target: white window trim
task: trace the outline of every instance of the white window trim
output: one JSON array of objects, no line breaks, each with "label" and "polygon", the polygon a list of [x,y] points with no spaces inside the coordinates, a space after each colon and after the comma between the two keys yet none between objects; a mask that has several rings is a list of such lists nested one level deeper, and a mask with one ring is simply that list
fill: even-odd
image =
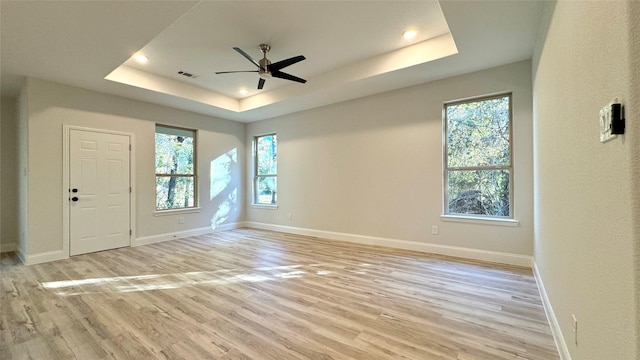
[{"label": "white window trim", "polygon": [[[199,192],[198,160],[199,134],[199,130],[170,125],[156,123],[154,127],[154,150],[155,148],[155,136],[158,126],[193,132],[195,145],[193,151],[194,171],[193,175],[194,183],[194,206],[190,207],[167,209],[157,209],[157,193],[154,191],[154,216],[173,215],[177,213],[194,213],[200,211]],[[156,173],[154,168],[154,190],[157,179],[158,174]],[[155,149],[154,151],[154,164],[155,162]]]},{"label": "white window trim", "polygon": [[173,209],[159,210],[155,210],[153,216],[166,216],[179,214],[198,213],[201,211],[201,207],[190,207],[186,208]]},{"label": "white window trim", "polygon": [[[270,133],[266,133],[254,136],[252,146],[253,162],[252,166],[253,172],[251,187],[252,188],[251,205],[252,208],[261,209],[274,210],[278,209],[278,203],[274,204],[265,204],[256,202],[257,198],[257,180],[259,176],[258,173],[258,164],[257,143],[257,139],[261,137],[270,136],[277,136],[277,132],[272,132]],[[271,176],[275,177],[277,182],[278,174],[267,174],[261,176]]]},{"label": "white window trim", "polygon": [[452,214],[453,215],[441,215],[440,219],[445,222],[451,222],[464,223],[486,225],[500,226],[511,227],[515,227],[519,226],[520,222],[519,220],[513,218],[477,216]]},{"label": "white window trim", "polygon": [[[443,122],[442,142],[443,148],[443,175],[442,212],[441,219],[445,221],[452,221],[478,223],[485,223],[488,221],[492,224],[507,224],[515,222],[515,225],[504,225],[507,226],[517,226],[520,222],[515,219],[514,210],[514,196],[515,198],[514,182],[515,174],[514,174],[513,117],[513,92],[504,92],[456,100],[444,103],[442,116]],[[449,170],[448,163],[448,149],[447,134],[448,130],[446,112],[448,106],[498,98],[509,96],[509,160],[510,162],[508,166],[498,166],[501,168],[505,168],[509,170],[509,216],[505,217],[486,215],[460,214],[448,212],[448,174]],[[489,169],[493,167],[481,167]]]},{"label": "white window trim", "polygon": [[272,210],[276,210],[278,209],[278,205],[276,204],[272,205],[266,204],[254,204],[256,203],[249,205],[253,208],[258,209]]}]

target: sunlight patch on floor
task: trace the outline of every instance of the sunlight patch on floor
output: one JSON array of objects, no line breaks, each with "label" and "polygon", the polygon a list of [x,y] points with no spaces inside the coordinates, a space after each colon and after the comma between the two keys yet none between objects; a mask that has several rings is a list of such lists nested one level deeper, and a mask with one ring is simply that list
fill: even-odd
[{"label": "sunlight patch on floor", "polygon": [[[53,281],[40,283],[42,288],[53,291],[58,295],[63,296],[83,295],[110,291],[123,293],[130,292],[174,289],[192,286],[221,286],[239,283],[248,283],[270,281],[277,281],[300,278],[308,274],[319,276],[329,276],[337,272],[322,269],[324,264],[311,264],[305,265],[295,264],[293,265],[265,266],[255,268],[251,273],[241,273],[237,270],[231,269],[223,269],[212,271],[196,271],[168,274],[151,274],[131,276],[123,276]],[[351,273],[364,274],[366,272],[341,269]]]}]

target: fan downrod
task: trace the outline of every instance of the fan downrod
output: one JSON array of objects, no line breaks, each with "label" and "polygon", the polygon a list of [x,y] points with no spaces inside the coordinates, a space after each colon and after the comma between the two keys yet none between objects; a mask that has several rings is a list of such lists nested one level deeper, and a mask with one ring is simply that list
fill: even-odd
[{"label": "fan downrod", "polygon": [[271,62],[266,56],[267,52],[269,52],[271,47],[267,44],[260,44],[259,47],[263,54],[263,58],[258,61],[259,63],[259,70],[258,72],[261,79],[267,79],[272,77],[272,75],[269,69],[270,64],[271,66]]}]

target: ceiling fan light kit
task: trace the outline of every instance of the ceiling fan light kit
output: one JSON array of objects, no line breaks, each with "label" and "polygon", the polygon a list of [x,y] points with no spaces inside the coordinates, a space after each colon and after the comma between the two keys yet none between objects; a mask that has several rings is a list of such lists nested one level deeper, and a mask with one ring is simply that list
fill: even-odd
[{"label": "ceiling fan light kit", "polygon": [[257,72],[260,78],[259,79],[257,89],[262,90],[267,79],[273,77],[301,83],[306,83],[306,80],[281,71],[284,68],[306,59],[303,55],[300,55],[273,63],[265,56],[272,48],[267,44],[260,44],[259,48],[263,54],[263,58],[257,61],[244,51],[237,47],[232,48],[239,53],[257,67],[259,70],[252,70],[228,71],[216,72],[216,74],[224,74],[246,72]]}]

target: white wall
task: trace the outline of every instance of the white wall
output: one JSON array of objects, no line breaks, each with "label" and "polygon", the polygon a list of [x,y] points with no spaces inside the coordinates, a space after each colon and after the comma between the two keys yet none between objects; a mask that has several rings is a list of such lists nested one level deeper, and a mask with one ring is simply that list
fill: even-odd
[{"label": "white wall", "polygon": [[[383,244],[402,247],[421,248],[410,244],[431,244],[472,249],[476,252],[489,251],[523,255],[519,259],[529,265],[527,256],[532,255],[533,220],[532,215],[532,144],[531,63],[527,61],[505,66],[289,115],[249,124],[247,128],[247,145],[256,135],[273,132],[278,133],[278,210],[272,210],[250,207],[251,196],[247,195],[247,220],[254,223],[266,224],[290,231],[315,230],[327,236],[337,235],[328,232],[353,235],[357,238],[372,237],[388,239]],[[442,102],[507,91],[513,91],[514,111],[514,142],[515,184],[514,215],[521,223],[515,227],[441,221],[442,201]],[[431,225],[439,225],[440,235],[431,235]],[[247,174],[251,174],[251,155],[247,153]],[[421,247],[431,251],[448,250],[436,247]],[[248,181],[247,194],[251,194],[250,181]]]},{"label": "white wall", "polygon": [[[640,220],[640,177],[640,142],[637,140],[631,144],[631,158],[629,162],[632,164],[631,172],[632,184],[632,207],[631,216],[633,220],[633,238],[635,270],[633,270],[635,285],[635,332],[636,336],[635,349],[636,353],[635,358],[640,360]],[[640,1],[634,1],[629,6],[629,10],[627,14],[630,38],[629,41],[630,50],[628,62],[629,70],[630,101],[627,105],[627,117],[634,120],[634,129],[632,133],[637,135],[640,131],[640,121],[638,121],[640,110],[640,22],[636,20],[640,17]],[[635,117],[630,115],[635,113]]]},{"label": "white wall", "polygon": [[1,101],[0,146],[0,252],[13,251],[17,249],[18,237],[17,210],[17,181],[18,177],[17,164],[17,152],[16,129],[18,117],[17,104],[17,98],[2,97]]},{"label": "white wall", "polygon": [[[640,175],[640,147],[638,142],[640,131],[639,51],[640,47],[638,21],[640,14],[638,2],[582,2],[561,1],[547,6],[549,13],[546,40],[535,54],[534,85],[535,261],[557,323],[551,325],[561,332],[562,353],[568,352],[573,360],[599,360],[606,359],[627,360],[640,359],[640,322],[638,311],[640,296]],[[616,97],[626,105],[627,131],[624,136],[605,144],[599,142],[598,110]],[[574,344],[572,313],[578,319],[578,344]]]},{"label": "white wall", "polygon": [[[134,162],[136,205],[135,238],[158,240],[169,234],[196,229],[204,229],[237,222],[243,218],[241,202],[242,192],[237,193],[237,199],[227,212],[224,204],[234,189],[239,189],[243,179],[243,168],[236,162],[244,157],[245,125],[239,123],[99,93],[36,79],[29,79],[27,84],[28,116],[28,238],[25,257],[33,262],[58,256],[63,247],[63,180],[62,176],[63,156],[63,125],[77,126],[126,132],[134,134]],[[198,159],[200,211],[196,213],[154,216],[155,204],[154,133],[156,123],[166,124],[198,129]],[[212,162],[235,151],[237,155],[236,161],[231,163],[229,176],[221,181],[225,182],[224,190],[213,198],[210,189],[210,171]],[[184,224],[179,224],[178,217],[184,215]]]},{"label": "white wall", "polygon": [[10,121],[7,119],[15,117],[15,112],[14,105],[13,101],[9,101],[9,98],[2,97],[0,100],[0,252],[8,252],[8,239],[5,239],[2,232],[2,225],[3,221],[2,214],[3,195],[2,193],[3,175],[6,175],[6,171],[7,170],[3,171],[2,163],[2,154],[5,152],[2,146],[4,140],[2,136],[3,132],[4,123]]},{"label": "white wall", "polygon": [[16,137],[17,139],[17,157],[18,185],[17,189],[18,199],[17,215],[18,235],[18,254],[26,255],[28,246],[28,188],[28,143],[29,139],[28,134],[28,84],[24,84],[20,92],[18,99],[18,114],[16,127],[17,131]]}]

